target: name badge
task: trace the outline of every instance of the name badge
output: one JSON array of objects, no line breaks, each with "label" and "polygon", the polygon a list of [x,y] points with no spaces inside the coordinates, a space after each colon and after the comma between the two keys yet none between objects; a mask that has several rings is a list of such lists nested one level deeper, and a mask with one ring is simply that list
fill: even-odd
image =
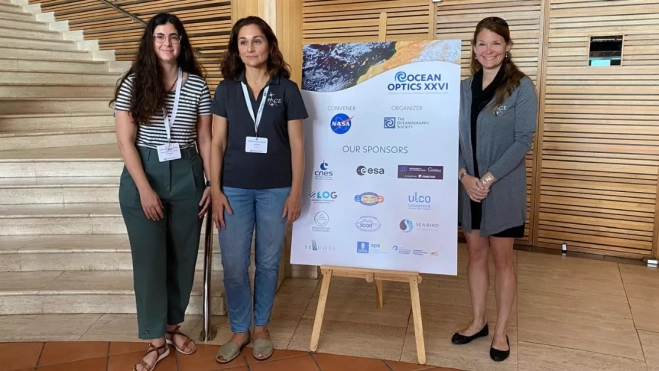
[{"label": "name badge", "polygon": [[249,153],[267,153],[268,139],[259,137],[246,137],[246,144],[245,151]]},{"label": "name badge", "polygon": [[164,162],[179,159],[181,158],[181,153],[180,148],[178,143],[168,143],[170,144],[161,145],[157,147],[158,155],[160,162]]}]

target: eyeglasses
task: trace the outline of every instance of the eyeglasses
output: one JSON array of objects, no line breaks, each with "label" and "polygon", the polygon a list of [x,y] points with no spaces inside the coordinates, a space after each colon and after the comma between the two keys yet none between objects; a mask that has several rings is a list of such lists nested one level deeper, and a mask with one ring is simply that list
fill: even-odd
[{"label": "eyeglasses", "polygon": [[154,34],[153,36],[155,39],[157,43],[163,43],[168,39],[174,44],[178,44],[182,41],[182,37],[178,35],[169,35],[169,36],[162,34],[158,33],[160,34]]},{"label": "eyeglasses", "polygon": [[505,28],[509,28],[509,26],[507,22],[503,19],[499,17],[489,17],[490,20],[498,24],[507,27]]}]

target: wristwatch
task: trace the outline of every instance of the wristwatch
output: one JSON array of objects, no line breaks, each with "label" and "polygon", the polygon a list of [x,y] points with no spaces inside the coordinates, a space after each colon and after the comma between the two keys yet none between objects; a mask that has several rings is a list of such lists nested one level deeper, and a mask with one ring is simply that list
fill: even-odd
[{"label": "wristwatch", "polygon": [[461,181],[467,174],[467,172],[465,171],[459,174],[459,180]]}]

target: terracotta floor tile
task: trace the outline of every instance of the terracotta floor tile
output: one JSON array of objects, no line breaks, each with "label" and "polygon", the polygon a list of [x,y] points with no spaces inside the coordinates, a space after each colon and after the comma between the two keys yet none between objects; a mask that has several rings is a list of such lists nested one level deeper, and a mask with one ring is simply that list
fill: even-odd
[{"label": "terracotta floor tile", "polygon": [[255,359],[252,353],[253,350],[252,347],[246,347],[243,351],[246,360],[249,365],[258,364],[283,359],[304,356],[309,355],[308,352],[288,350],[284,350],[276,349],[272,355],[269,359],[264,361],[260,361]]},{"label": "terracotta floor tile", "polygon": [[72,362],[56,364],[37,368],[37,371],[71,371],[75,370],[94,371],[106,371],[107,363],[107,356],[103,356],[105,357],[84,360]]},{"label": "terracotta floor tile", "polygon": [[[434,366],[422,365],[406,363],[401,362],[389,361],[384,362],[394,371],[421,371],[438,370]],[[448,370],[450,369],[445,369]]]},{"label": "terracotta floor tile", "polygon": [[[147,349],[146,348],[142,351],[110,356],[107,371],[123,371],[132,370],[135,365],[141,360],[146,353]],[[160,362],[157,366],[157,371],[177,371],[176,358],[176,354],[174,354],[173,350],[170,350],[170,355]]]},{"label": "terracotta floor tile", "polygon": [[112,342],[110,345],[109,355],[116,355],[134,352],[141,351],[147,352],[148,348],[148,342]]},{"label": "terracotta floor tile", "polygon": [[108,342],[47,342],[45,345],[38,364],[39,367],[49,365],[76,361],[95,358],[107,357],[108,351]]},{"label": "terracotta floor tile", "polygon": [[320,370],[314,361],[311,356],[303,356],[301,357],[297,357],[278,360],[270,362],[261,363],[249,366],[251,371],[320,371]]},{"label": "terracotta floor tile", "polygon": [[219,364],[215,360],[219,346],[213,345],[197,344],[197,351],[192,355],[177,355],[178,361],[179,371],[212,371],[230,369],[246,365],[245,359],[242,354],[228,364]]},{"label": "terracotta floor tile", "polygon": [[32,368],[36,367],[40,355],[43,347],[43,343],[0,343],[0,371],[12,370],[24,368]]},{"label": "terracotta floor tile", "polygon": [[330,354],[314,354],[313,356],[322,371],[390,371],[384,361],[375,359],[361,358],[357,357],[341,356]]}]

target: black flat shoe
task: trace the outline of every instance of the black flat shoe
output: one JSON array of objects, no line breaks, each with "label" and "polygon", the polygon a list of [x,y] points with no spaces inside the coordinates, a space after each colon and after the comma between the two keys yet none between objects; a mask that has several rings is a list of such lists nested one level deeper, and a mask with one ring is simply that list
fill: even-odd
[{"label": "black flat shoe", "polygon": [[457,332],[454,334],[451,340],[453,344],[460,345],[468,344],[469,343],[478,338],[483,337],[487,337],[489,334],[488,324],[486,324],[479,332],[471,336],[467,336],[460,334]]},{"label": "black flat shoe", "polygon": [[506,360],[510,354],[510,345],[508,337],[506,336],[507,341],[509,348],[508,350],[504,351],[496,349],[492,347],[491,346],[490,352],[490,356],[492,360],[496,362],[500,362]]}]

